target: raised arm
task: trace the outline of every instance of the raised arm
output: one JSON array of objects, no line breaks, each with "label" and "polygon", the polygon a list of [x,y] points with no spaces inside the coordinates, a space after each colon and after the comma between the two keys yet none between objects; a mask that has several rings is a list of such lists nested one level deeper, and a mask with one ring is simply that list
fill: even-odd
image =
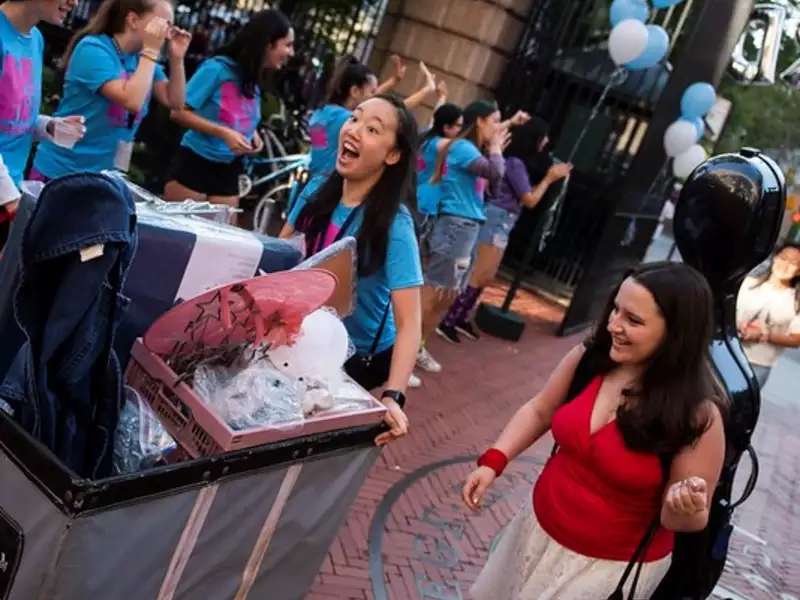
[{"label": "raised arm", "polygon": [[141,58],[135,71],[129,79],[114,79],[107,82],[100,88],[100,93],[113,103],[123,107],[127,112],[136,113],[141,111],[150,94],[153,84],[157,59],[169,28],[167,21],[159,17],[155,17],[148,23],[143,36],[143,48]]}]

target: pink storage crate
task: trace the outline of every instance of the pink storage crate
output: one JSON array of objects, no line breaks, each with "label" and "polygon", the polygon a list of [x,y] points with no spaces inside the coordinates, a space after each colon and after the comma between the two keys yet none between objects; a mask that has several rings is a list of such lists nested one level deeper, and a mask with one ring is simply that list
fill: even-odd
[{"label": "pink storage crate", "polygon": [[376,425],[382,421],[386,408],[360,387],[365,399],[369,399],[372,407],[350,412],[324,413],[316,417],[308,418],[296,425],[276,427],[268,426],[239,431],[233,430],[186,384],[180,381],[178,376],[159,356],[148,350],[141,340],[137,340],[133,346],[130,360],[126,373],[127,384],[135,389],[150,405],[165,427],[187,453],[194,458],[335,430],[367,425]]}]

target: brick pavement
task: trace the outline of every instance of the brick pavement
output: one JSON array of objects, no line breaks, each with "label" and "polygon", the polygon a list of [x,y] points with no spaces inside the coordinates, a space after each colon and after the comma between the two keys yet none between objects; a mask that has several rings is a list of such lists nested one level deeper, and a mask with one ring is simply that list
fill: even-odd
[{"label": "brick pavement", "polygon": [[[468,514],[459,501],[459,490],[476,454],[490,444],[519,405],[538,390],[560,358],[579,338],[557,338],[553,335],[561,317],[561,308],[523,292],[513,307],[527,316],[529,325],[521,342],[514,344],[484,336],[480,342],[453,346],[434,339],[430,350],[446,366],[442,375],[423,374],[424,388],[411,392],[409,410],[412,426],[409,437],[385,449],[367,480],[325,561],[307,600],[362,599],[390,600],[417,599],[455,600],[468,597],[466,592],[478,574],[494,538],[523,502],[528,502],[532,484],[550,448],[549,439],[542,440],[508,468],[479,515]],[[800,417],[795,410],[765,403],[756,437],[762,463],[759,488],[738,513],[729,567],[721,582],[719,598],[738,600],[797,600],[800,596],[800,523],[797,505],[800,495]],[[486,293],[493,303],[498,303],[504,291],[496,287]]]}]

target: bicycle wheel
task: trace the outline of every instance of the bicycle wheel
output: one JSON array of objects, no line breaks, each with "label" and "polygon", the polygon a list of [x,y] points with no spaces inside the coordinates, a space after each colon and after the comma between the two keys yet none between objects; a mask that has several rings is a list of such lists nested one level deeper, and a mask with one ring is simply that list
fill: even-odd
[{"label": "bicycle wheel", "polygon": [[256,207],[253,220],[253,230],[262,234],[274,236],[278,234],[283,224],[283,220],[281,212],[279,209],[280,205],[285,203],[289,193],[293,186],[293,183],[284,183],[273,188],[262,196]]}]

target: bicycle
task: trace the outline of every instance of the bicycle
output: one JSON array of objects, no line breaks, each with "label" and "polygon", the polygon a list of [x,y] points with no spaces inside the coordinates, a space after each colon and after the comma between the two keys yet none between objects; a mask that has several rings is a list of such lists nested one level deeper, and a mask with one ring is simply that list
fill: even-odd
[{"label": "bicycle", "polygon": [[[271,184],[256,203],[253,219],[253,230],[265,234],[276,235],[282,225],[285,215],[293,204],[307,177],[307,171],[310,160],[309,154],[296,154],[287,156],[271,157],[253,157],[247,160],[247,170],[252,172],[258,165],[266,165],[270,167],[270,172],[253,180],[249,189],[242,195],[246,195],[254,189]],[[276,217],[279,213],[282,218],[276,223]]]}]

